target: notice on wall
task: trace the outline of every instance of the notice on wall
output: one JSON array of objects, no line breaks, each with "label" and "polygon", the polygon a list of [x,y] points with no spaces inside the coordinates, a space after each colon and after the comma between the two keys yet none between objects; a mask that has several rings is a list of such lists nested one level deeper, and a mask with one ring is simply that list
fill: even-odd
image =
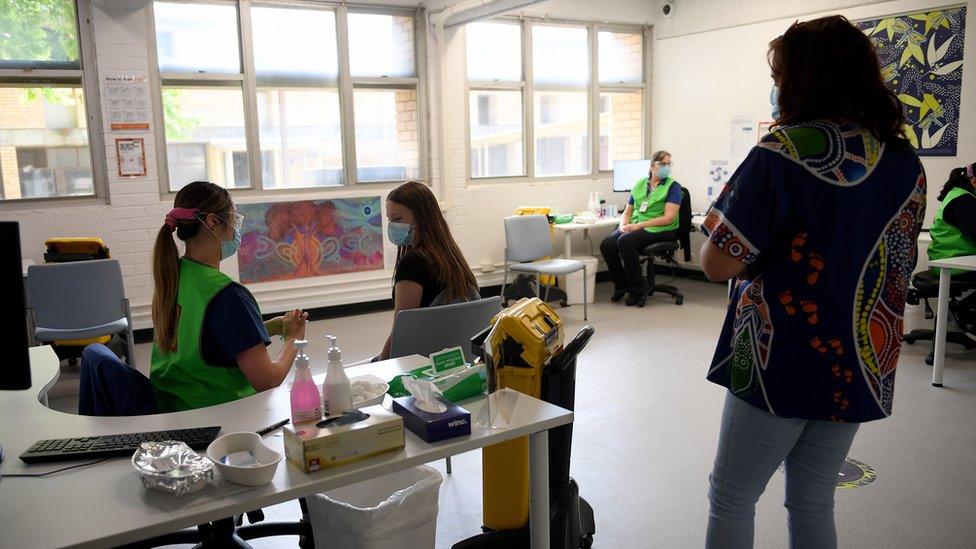
[{"label": "notice on wall", "polygon": [[730,138],[729,169],[734,172],[756,144],[756,124],[754,120],[751,116],[733,116],[731,120],[730,129]]},{"label": "notice on wall", "polygon": [[134,71],[125,73],[112,73],[104,76],[104,91],[107,121],[111,131],[149,131],[152,116],[148,76],[145,72]]},{"label": "notice on wall", "polygon": [[143,138],[117,138],[116,143],[117,153],[118,175],[122,177],[147,176],[145,151]]},{"label": "notice on wall", "polygon": [[757,143],[770,132],[770,130],[775,121],[769,120],[758,122],[758,132]]}]

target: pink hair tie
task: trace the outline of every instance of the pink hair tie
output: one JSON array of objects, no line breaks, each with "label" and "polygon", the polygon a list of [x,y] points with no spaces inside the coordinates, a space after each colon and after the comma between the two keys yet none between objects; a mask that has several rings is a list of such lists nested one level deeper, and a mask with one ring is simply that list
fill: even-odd
[{"label": "pink hair tie", "polygon": [[197,217],[199,210],[195,208],[175,208],[165,215],[165,223],[172,233],[176,231],[178,221],[193,220],[197,219]]},{"label": "pink hair tie", "polygon": [[971,164],[966,167],[967,174],[971,179],[976,177],[976,163]]}]

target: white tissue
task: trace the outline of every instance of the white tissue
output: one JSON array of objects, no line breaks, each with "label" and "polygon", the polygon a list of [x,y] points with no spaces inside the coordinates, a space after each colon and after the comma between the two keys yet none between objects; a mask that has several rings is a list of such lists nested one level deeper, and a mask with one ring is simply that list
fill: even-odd
[{"label": "white tissue", "polygon": [[448,409],[438,398],[443,394],[432,381],[415,379],[409,376],[404,376],[403,379],[404,388],[415,398],[415,405],[419,409],[429,413],[442,413]]}]

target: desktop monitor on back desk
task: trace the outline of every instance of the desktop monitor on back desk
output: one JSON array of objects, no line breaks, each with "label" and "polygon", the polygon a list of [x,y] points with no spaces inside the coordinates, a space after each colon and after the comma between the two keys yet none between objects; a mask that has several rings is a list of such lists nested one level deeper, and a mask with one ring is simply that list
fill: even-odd
[{"label": "desktop monitor on back desk", "polygon": [[643,178],[648,177],[651,163],[651,159],[644,159],[640,160],[615,160],[613,166],[613,191],[630,193],[638,181]]},{"label": "desktop monitor on back desk", "polygon": [[0,288],[4,297],[0,301],[0,337],[4,342],[4,356],[0,363],[0,390],[22,390],[31,388],[30,367],[29,363],[26,307],[25,303],[23,270],[19,232],[19,224],[15,222],[0,222]]}]

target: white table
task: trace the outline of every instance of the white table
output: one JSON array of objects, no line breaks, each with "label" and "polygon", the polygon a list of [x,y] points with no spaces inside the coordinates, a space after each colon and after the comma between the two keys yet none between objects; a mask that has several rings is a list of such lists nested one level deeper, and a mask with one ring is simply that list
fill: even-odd
[{"label": "white table", "polygon": [[[230,484],[216,474],[215,481],[199,492],[177,497],[145,489],[126,457],[41,478],[3,478],[0,482],[0,548],[105,547],[137,541],[372,478],[523,436],[530,436],[530,524],[544,527],[531,529],[532,548],[549,548],[548,430],[573,421],[572,412],[518,393],[505,399],[514,403],[508,428],[488,430],[474,426],[472,435],[429,444],[407,431],[405,448],[337,468],[306,474],[282,460],[272,483],[258,488]],[[0,392],[0,442],[8,455],[2,466],[2,473],[41,472],[65,466],[65,462],[27,466],[17,457],[38,439],[222,425],[222,433],[257,430],[290,416],[289,384],[241,400],[198,410],[138,417],[89,417],[59,412],[43,406],[38,399],[56,382],[60,365],[50,346],[30,349],[33,388],[26,391]],[[427,363],[425,358],[415,356],[347,369],[350,376],[371,373],[385,379]],[[484,396],[462,403],[477,418],[484,404]],[[271,447],[283,454],[281,430],[265,437]],[[496,410],[495,401],[502,393],[493,394],[492,410]]]},{"label": "white table", "polygon": [[574,222],[562,224],[553,224],[554,230],[563,232],[564,244],[564,259],[571,259],[571,248],[572,232],[583,230],[585,239],[588,235],[588,230],[593,228],[606,227],[617,227],[622,219],[618,218],[610,218],[598,219],[591,223],[582,223]]},{"label": "white table", "polygon": [[970,271],[976,270],[976,256],[962,256],[946,259],[930,261],[928,266],[940,269],[938,302],[936,316],[936,329],[934,347],[934,358],[932,378],[932,385],[938,387],[943,386],[943,374],[945,354],[946,336],[949,295],[950,269],[960,269]]}]

